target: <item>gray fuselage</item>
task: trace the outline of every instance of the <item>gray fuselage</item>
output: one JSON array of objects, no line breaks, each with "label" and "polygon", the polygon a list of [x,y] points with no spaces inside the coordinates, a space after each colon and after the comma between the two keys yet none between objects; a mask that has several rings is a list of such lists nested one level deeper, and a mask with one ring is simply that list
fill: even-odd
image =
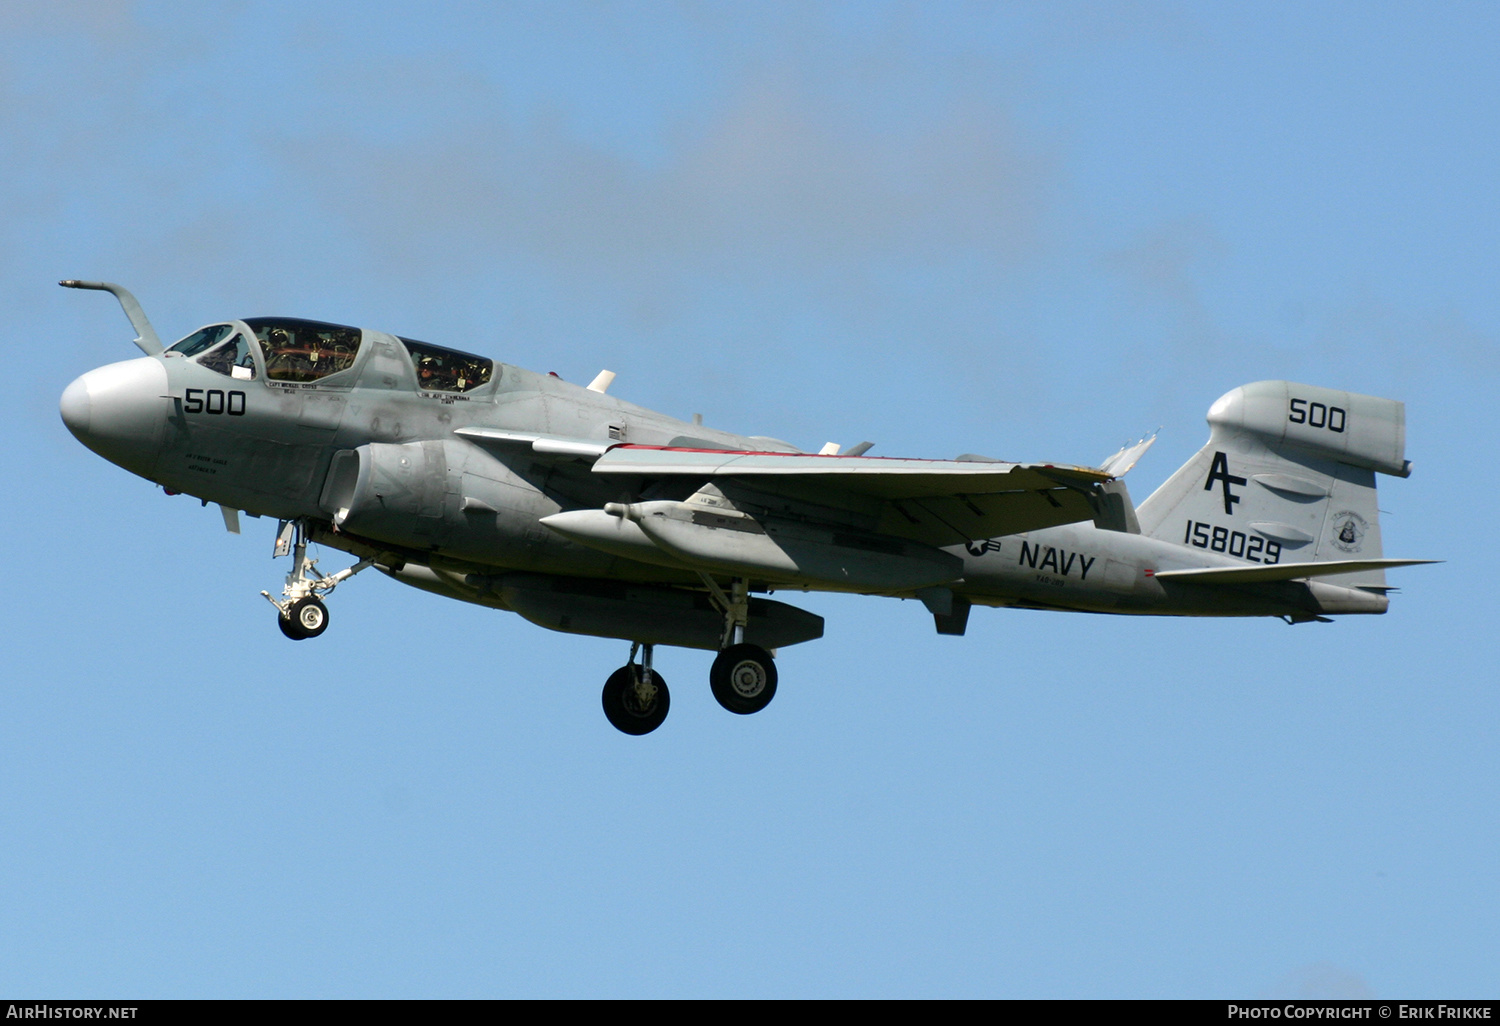
[{"label": "gray fuselage", "polygon": [[[312,381],[277,380],[264,352],[251,346],[233,376],[173,351],[116,364],[83,375],[63,396],[63,416],[74,433],[95,451],[173,493],[183,493],[257,516],[308,521],[318,541],[369,558],[404,582],[464,600],[506,607],[491,583],[508,572],[698,587],[701,575],[693,569],[631,559],[571,541],[539,523],[552,514],[650,498],[685,498],[682,484],[599,478],[586,461],[539,455],[527,447],[479,444],[454,432],[478,427],[608,443],[794,453],[796,448],[773,439],[741,436],[688,423],[558,379],[496,362],[485,384],[462,391],[424,388],[410,341],[366,329],[346,368]],[[1154,578],[1158,570],[1244,565],[1225,555],[1085,522],[947,547],[962,563],[962,574],[944,587],[972,604],[1164,615],[1281,615],[1299,617],[1334,612],[1383,612],[1385,595],[1318,582],[1286,581],[1227,589]],[[380,457],[361,510],[341,524],[335,456],[362,447]],[[824,582],[758,581],[760,589],[853,590]],[[916,589],[874,592],[914,598]],[[247,333],[246,322],[228,322],[232,330]]]}]

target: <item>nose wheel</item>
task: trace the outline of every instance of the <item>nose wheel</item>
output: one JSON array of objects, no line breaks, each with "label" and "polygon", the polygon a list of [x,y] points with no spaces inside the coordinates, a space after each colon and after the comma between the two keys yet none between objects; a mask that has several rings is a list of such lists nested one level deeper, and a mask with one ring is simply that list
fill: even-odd
[{"label": "nose wheel", "polygon": [[328,610],[322,601],[316,597],[310,596],[292,603],[289,613],[278,616],[278,626],[285,636],[293,640],[302,640],[320,635],[327,629],[329,618]]}]

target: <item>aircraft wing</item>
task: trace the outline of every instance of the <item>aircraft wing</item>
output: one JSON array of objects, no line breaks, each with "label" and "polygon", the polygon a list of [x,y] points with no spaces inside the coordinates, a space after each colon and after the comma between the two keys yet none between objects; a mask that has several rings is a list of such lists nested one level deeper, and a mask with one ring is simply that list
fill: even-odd
[{"label": "aircraft wing", "polygon": [[593,462],[597,474],[741,481],[763,492],[786,495],[793,500],[833,506],[856,504],[877,510],[877,532],[942,546],[1091,519],[1096,515],[1089,498],[1093,486],[1111,479],[1104,471],[1069,465],[955,461],[833,455],[703,450],[622,444],[610,448]]}]

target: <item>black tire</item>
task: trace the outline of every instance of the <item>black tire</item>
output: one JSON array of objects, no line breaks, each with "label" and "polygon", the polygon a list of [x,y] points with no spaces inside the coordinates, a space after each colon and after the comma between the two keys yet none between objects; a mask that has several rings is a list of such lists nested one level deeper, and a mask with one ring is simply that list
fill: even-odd
[{"label": "black tire", "polygon": [[610,723],[619,730],[630,735],[645,735],[660,726],[669,713],[670,695],[664,679],[654,669],[650,675],[655,688],[654,693],[644,700],[635,686],[642,668],[632,664],[620,668],[610,675],[603,688],[602,701],[604,712]]},{"label": "black tire", "polygon": [[279,629],[284,636],[292,640],[303,640],[308,636],[301,629],[298,622],[285,616],[278,615],[277,620]]},{"label": "black tire", "polygon": [[772,656],[765,649],[753,644],[739,644],[721,651],[716,658],[710,672],[710,682],[714,698],[726,709],[736,714],[747,715],[763,710],[775,696],[778,676]]},{"label": "black tire", "polygon": [[290,611],[290,618],[295,629],[299,630],[304,638],[318,637],[328,628],[329,616],[326,606],[316,597],[306,597],[293,604]]}]

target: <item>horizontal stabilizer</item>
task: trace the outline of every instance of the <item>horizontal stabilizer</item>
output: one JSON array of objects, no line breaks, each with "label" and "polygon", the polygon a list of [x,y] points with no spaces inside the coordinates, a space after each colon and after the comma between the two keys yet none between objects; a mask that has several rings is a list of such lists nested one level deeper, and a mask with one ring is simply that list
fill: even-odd
[{"label": "horizontal stabilizer", "polygon": [[1162,571],[1155,573],[1154,577],[1159,580],[1165,579],[1178,580],[1188,583],[1229,584],[1246,584],[1293,580],[1442,562],[1437,560],[1384,559],[1290,563],[1258,566],[1215,567]]}]

